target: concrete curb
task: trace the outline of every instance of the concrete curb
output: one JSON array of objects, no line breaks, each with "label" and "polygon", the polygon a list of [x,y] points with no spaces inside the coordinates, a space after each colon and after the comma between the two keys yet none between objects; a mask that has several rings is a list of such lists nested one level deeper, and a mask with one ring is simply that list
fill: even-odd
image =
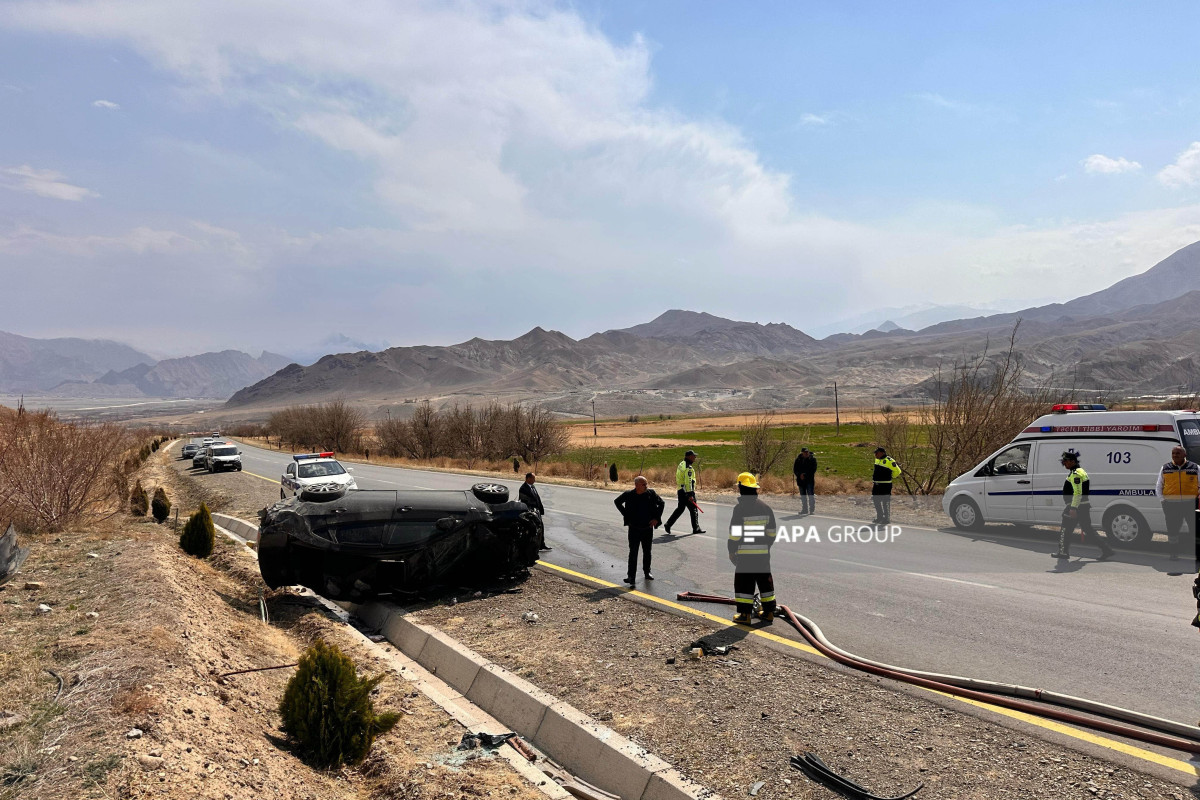
[{"label": "concrete curb", "polygon": [[218,513],[211,513],[214,523],[236,534],[249,542],[257,542],[258,536],[258,526],[238,518],[229,515]]},{"label": "concrete curb", "polygon": [[718,794],[690,781],[656,756],[565,702],[541,690],[498,665],[490,662],[439,630],[413,621],[404,609],[391,603],[377,601],[348,609],[367,624],[377,629],[406,656],[441,680],[448,688],[526,739],[565,768],[586,781],[625,800],[721,800]]}]

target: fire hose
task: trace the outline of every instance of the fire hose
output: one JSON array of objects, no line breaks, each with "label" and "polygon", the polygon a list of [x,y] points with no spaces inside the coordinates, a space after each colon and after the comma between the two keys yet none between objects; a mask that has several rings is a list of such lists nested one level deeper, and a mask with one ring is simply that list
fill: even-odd
[{"label": "fire hose", "polygon": [[[797,615],[787,605],[778,605],[779,612],[798,633],[822,655],[851,668],[951,695],[1002,707],[1176,750],[1200,754],[1200,728],[1085,699],[1032,688],[908,669],[863,658],[833,645],[812,621]],[[737,601],[727,597],[682,591],[676,598],[682,601],[733,605]],[[1097,719],[1052,706],[1071,708],[1105,718]],[[1025,701],[1019,697],[1026,697],[1051,706]],[[1136,727],[1109,720],[1120,720],[1141,726]]]}]

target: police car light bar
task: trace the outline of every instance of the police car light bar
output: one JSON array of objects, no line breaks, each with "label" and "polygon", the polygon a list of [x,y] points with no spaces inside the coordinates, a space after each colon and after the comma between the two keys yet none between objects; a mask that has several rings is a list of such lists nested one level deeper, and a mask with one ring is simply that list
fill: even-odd
[{"label": "police car light bar", "polygon": [[1104,404],[1056,404],[1052,406],[1052,412],[1057,413],[1065,413],[1069,411],[1103,411],[1108,410]]},{"label": "police car light bar", "polygon": [[293,455],[293,460],[298,461],[307,459],[324,458],[332,458],[335,454],[331,451],[329,452],[299,454]]}]

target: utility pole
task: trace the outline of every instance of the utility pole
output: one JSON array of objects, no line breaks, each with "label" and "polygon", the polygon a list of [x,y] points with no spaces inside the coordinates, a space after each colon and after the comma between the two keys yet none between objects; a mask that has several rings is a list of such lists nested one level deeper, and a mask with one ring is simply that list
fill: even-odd
[{"label": "utility pole", "polygon": [[[839,406],[837,382],[835,380],[832,385],[835,401],[835,435],[840,435],[840,410]],[[827,386],[826,388],[831,388]]]},{"label": "utility pole", "polygon": [[595,402],[594,397],[591,401],[592,409],[593,422],[594,438],[598,437],[597,424],[596,420],[595,407]]}]

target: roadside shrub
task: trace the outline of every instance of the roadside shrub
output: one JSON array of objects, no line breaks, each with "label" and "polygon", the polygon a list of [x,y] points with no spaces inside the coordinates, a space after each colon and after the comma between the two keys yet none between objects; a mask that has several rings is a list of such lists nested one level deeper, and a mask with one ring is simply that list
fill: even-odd
[{"label": "roadside shrub", "polygon": [[515,457],[512,460],[513,469],[514,473],[519,473],[520,469],[520,460]]},{"label": "roadside shrub", "polygon": [[143,462],[148,459],[151,453],[150,446],[148,445],[143,445],[139,453],[140,458]]},{"label": "roadside shrub", "polygon": [[215,530],[211,516],[206,504],[202,503],[198,511],[190,516],[180,535],[180,546],[187,554],[200,558],[205,558],[212,554],[215,544]]},{"label": "roadside shrub", "polygon": [[136,483],[129,497],[129,506],[130,512],[133,516],[142,517],[146,516],[149,509],[149,498],[139,479]]},{"label": "roadside shrub", "polygon": [[609,467],[609,481],[613,483],[618,482],[618,469],[616,464],[612,463]]},{"label": "roadside shrub", "polygon": [[164,488],[160,486],[155,489],[151,503],[151,511],[155,520],[160,524],[168,518],[171,510],[171,504]]},{"label": "roadside shrub", "polygon": [[318,639],[301,657],[295,673],[286,686],[280,705],[283,731],[293,740],[301,754],[319,768],[337,768],[344,764],[355,765],[364,760],[377,736],[391,729],[400,716],[391,712],[377,713],[369,695],[382,679],[380,675],[369,679],[359,677],[353,661],[335,646]]},{"label": "roadside shrub", "polygon": [[157,452],[159,448],[160,444],[159,440],[157,438],[151,441],[150,448],[152,452]]}]

